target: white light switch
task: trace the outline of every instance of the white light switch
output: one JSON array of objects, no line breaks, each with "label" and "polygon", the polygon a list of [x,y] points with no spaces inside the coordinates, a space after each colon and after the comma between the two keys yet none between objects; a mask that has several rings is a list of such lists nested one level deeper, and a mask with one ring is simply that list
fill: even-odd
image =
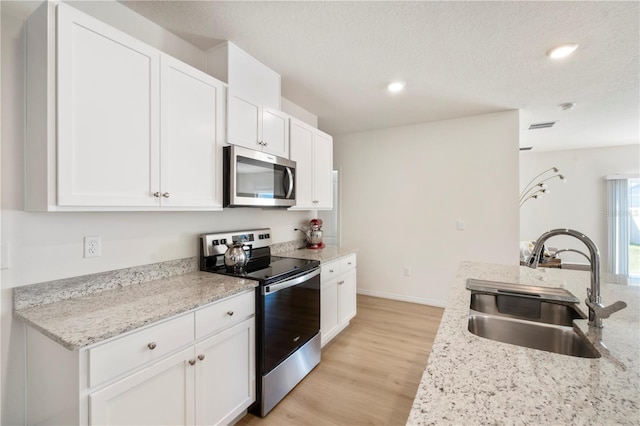
[{"label": "white light switch", "polygon": [[457,220],[456,224],[458,232],[459,231],[464,231],[464,230],[465,224],[464,226],[464,221],[460,220]]}]

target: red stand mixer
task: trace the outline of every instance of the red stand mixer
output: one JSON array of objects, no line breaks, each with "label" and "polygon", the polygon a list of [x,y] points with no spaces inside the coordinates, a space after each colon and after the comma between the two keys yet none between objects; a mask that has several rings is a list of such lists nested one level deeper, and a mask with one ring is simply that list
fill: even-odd
[{"label": "red stand mixer", "polygon": [[321,219],[313,219],[310,220],[308,229],[300,229],[296,228],[295,230],[298,230],[304,233],[307,241],[307,249],[321,249],[325,247],[325,245],[322,241],[322,225],[323,223]]}]

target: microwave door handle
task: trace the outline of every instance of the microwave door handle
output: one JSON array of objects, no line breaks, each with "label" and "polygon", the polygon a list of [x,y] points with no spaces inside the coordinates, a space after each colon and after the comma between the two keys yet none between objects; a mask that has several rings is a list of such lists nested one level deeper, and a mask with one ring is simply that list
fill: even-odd
[{"label": "microwave door handle", "polygon": [[294,179],[293,174],[291,168],[287,167],[286,167],[289,183],[288,190],[286,195],[286,199],[290,199],[294,188]]}]

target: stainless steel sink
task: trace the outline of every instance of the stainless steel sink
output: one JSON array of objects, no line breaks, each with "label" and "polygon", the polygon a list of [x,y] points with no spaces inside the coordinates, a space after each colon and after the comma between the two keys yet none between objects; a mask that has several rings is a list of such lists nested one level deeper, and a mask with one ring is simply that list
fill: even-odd
[{"label": "stainless steel sink", "polygon": [[484,281],[479,287],[477,280],[468,283],[467,288],[472,289],[468,325],[468,330],[478,336],[505,343],[577,357],[592,358],[599,358],[600,354],[588,340],[573,327],[573,319],[587,319],[584,314],[576,309],[573,295],[569,293],[564,295],[557,291],[563,289],[548,289],[498,283],[497,287],[489,288]]},{"label": "stainless steel sink", "polygon": [[531,321],[541,323],[567,326],[571,327],[574,319],[586,319],[586,316],[579,311],[573,306],[541,300],[518,296],[501,294],[493,294],[471,293],[470,310],[488,314]]},{"label": "stainless steel sink", "polygon": [[475,335],[497,341],[540,350],[578,357],[591,358],[599,358],[600,355],[590,342],[571,327],[565,326],[560,326],[502,317],[470,311],[468,330]]}]

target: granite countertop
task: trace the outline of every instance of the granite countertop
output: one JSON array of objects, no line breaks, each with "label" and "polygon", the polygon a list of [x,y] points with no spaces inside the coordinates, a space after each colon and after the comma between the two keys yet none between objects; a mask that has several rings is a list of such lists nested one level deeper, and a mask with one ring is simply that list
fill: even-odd
[{"label": "granite countertop", "polygon": [[624,300],[629,306],[604,320],[604,329],[589,329],[586,319],[573,322],[594,344],[603,357],[596,359],[579,358],[511,345],[475,336],[467,330],[470,294],[466,287],[466,278],[473,278],[567,289],[581,300],[579,307],[583,314],[587,312],[584,301],[590,280],[589,272],[546,268],[534,270],[526,267],[463,262],[460,267],[407,422],[411,425],[444,424],[637,424],[640,417],[640,394],[638,387],[640,380],[640,287],[603,283],[601,287],[603,304],[609,305],[618,300]]},{"label": "granite countertop", "polygon": [[223,298],[256,288],[257,281],[236,278],[212,273],[196,271],[128,286],[116,288],[46,304],[15,310],[13,315],[70,350],[76,350],[109,338],[199,307]]},{"label": "granite countertop", "polygon": [[321,249],[308,249],[304,248],[291,250],[277,253],[278,256],[312,260],[316,260],[322,263],[327,263],[350,254],[358,252],[356,251],[358,250],[341,246],[327,245]]}]

